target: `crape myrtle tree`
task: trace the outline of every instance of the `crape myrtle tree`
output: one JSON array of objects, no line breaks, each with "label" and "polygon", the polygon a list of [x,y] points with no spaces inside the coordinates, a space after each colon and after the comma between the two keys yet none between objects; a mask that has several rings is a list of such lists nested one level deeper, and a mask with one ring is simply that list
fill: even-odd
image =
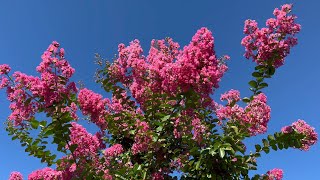
[{"label": "crape myrtle tree", "polygon": [[[42,55],[42,63],[36,68],[40,76],[32,76],[19,72],[10,73],[10,67],[5,64],[0,66],[1,88],[6,90],[12,113],[8,117],[6,130],[13,139],[18,139],[29,155],[39,158],[49,167],[33,171],[27,178],[31,180],[43,179],[47,180],[92,179],[178,179],[177,174],[182,179],[282,179],[283,173],[281,169],[275,168],[261,175],[249,176],[249,171],[257,169],[257,158],[272,151],[294,148],[306,151],[317,141],[317,135],[314,129],[303,120],[298,120],[261,140],[251,152],[246,151],[245,139],[266,133],[271,109],[267,104],[267,98],[262,90],[268,86],[266,79],[273,77],[277,68],[283,65],[291,48],[297,44],[296,34],[300,31],[300,25],[295,22],[296,17],[290,13],[293,5],[287,4],[273,11],[275,17],[267,20],[265,28],[259,28],[255,20],[245,20],[244,32],[245,36],[241,43],[245,48],[245,57],[254,61],[256,66],[252,75],[254,79],[248,83],[253,94],[249,97],[241,97],[239,91],[231,90],[221,95],[220,102],[213,101],[214,92],[227,69],[226,61],[228,56],[217,57],[214,50],[214,39],[211,32],[206,28],[199,29],[193,37],[190,43],[181,49],[178,43],[169,38],[162,40],[152,40],[149,54],[145,56],[138,40],[134,40],[127,46],[121,43],[118,47],[118,54],[113,63],[106,62],[101,57],[97,56],[101,68],[97,72],[97,81],[106,92],[112,93],[110,100],[86,88],[80,87],[70,80],[75,71],[64,57],[65,52],[55,40]],[[92,123],[98,127],[99,131],[93,135],[78,123],[79,110]],[[9,179],[22,180],[20,172],[12,172]],[[38,114],[46,114],[47,120],[38,120]],[[56,151],[50,150],[48,143],[56,145]],[[66,154],[62,157],[56,157],[55,152]]]}]

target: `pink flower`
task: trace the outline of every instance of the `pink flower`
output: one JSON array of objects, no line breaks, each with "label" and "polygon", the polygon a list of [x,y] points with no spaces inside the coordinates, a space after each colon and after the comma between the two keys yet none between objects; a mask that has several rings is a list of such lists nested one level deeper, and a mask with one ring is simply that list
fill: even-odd
[{"label": "pink flower", "polygon": [[[221,105],[217,105],[216,110],[216,114],[219,120],[228,119],[232,121],[238,121],[244,124],[249,124],[250,126],[248,130],[251,135],[253,136],[267,132],[267,125],[270,119],[270,115],[271,109],[266,103],[267,102],[267,98],[265,94],[261,93],[253,97],[253,100],[249,102],[247,106],[243,108],[236,104],[231,107],[227,106],[225,107]],[[221,96],[221,100],[228,100],[229,104],[232,100],[235,101],[239,100],[239,92],[235,91],[231,91]]]},{"label": "pink flower", "polygon": [[249,34],[254,33],[258,30],[258,26],[257,28],[258,25],[256,21],[255,20],[251,20],[249,19],[245,21],[244,32],[245,34]]},{"label": "pink flower", "polygon": [[23,180],[23,177],[21,173],[16,171],[15,171],[11,173],[9,179],[10,180]]},{"label": "pink flower", "polygon": [[150,144],[149,143],[151,142],[152,138],[149,134],[148,136],[147,133],[150,129],[148,123],[143,121],[137,120],[135,125],[137,130],[134,140],[134,144],[133,144],[131,149],[133,154],[138,154],[136,153],[144,152],[148,150]]},{"label": "pink flower", "polygon": [[232,89],[227,92],[223,94],[222,94],[220,99],[221,101],[226,100],[228,101],[228,105],[229,105],[233,102],[238,102],[240,99],[240,92],[238,90],[234,90]]},{"label": "pink flower", "polygon": [[310,147],[316,143],[318,139],[318,136],[314,128],[309,125],[303,120],[300,120],[299,118],[299,120],[291,124],[293,125],[289,126],[286,126],[280,130],[284,133],[287,134],[292,132],[295,131],[306,136],[302,139],[301,144],[302,142],[302,147],[299,149],[306,151],[310,149]]},{"label": "pink flower", "polygon": [[34,171],[28,176],[28,180],[37,180],[41,179],[45,180],[62,179],[62,173],[61,171],[57,171],[50,168],[45,168],[38,170]]},{"label": "pink flower", "polygon": [[185,92],[191,88],[198,92],[201,96],[206,97],[213,92],[213,88],[217,88],[220,86],[218,84],[227,68],[224,64],[219,62],[216,57],[214,49],[214,39],[211,32],[206,28],[200,28],[192,38],[192,40],[189,45],[185,46],[182,51],[178,54],[176,62],[172,63],[168,63],[163,69],[160,75],[163,78],[162,87],[164,89],[168,92],[175,93],[180,89],[180,91]]},{"label": "pink flower", "polygon": [[8,78],[4,77],[0,77],[0,89],[2,89],[8,86],[9,85],[9,81]]},{"label": "pink flower", "polygon": [[267,172],[268,180],[282,180],[283,176],[283,171],[284,170],[280,169],[275,168],[275,169],[270,170]]},{"label": "pink flower", "polygon": [[241,121],[241,120],[245,119],[245,113],[243,108],[236,104],[235,105],[231,107],[229,106],[224,107],[222,106],[218,106],[216,112],[216,116],[217,114],[218,119],[222,120],[227,119],[233,120],[237,120]]},{"label": "pink flower", "polygon": [[121,144],[116,144],[112,146],[105,150],[104,153],[107,157],[113,157],[117,156],[122,153],[123,153],[124,150],[123,149]]},{"label": "pink flower", "polygon": [[205,135],[206,131],[206,126],[204,126],[201,122],[199,118],[195,117],[192,121],[191,124],[193,128],[193,139],[200,143]]},{"label": "pink flower", "polygon": [[3,65],[0,65],[0,75],[8,74],[9,73],[11,69],[9,65],[5,64],[1,64]]},{"label": "pink flower", "polygon": [[293,132],[294,128],[293,130],[292,126],[284,126],[281,130],[281,132],[287,134]]},{"label": "pink flower", "polygon": [[[70,129],[71,132],[70,137],[70,146],[73,145],[77,145],[77,147],[74,151],[73,154],[77,157],[94,157],[100,148],[100,142],[97,136],[93,136],[92,134],[88,133],[84,127],[74,122],[71,123],[72,127]],[[67,148],[69,147],[68,145]]]},{"label": "pink flower", "polygon": [[65,52],[64,48],[61,48],[60,51],[59,55],[62,59],[64,57],[65,53]]},{"label": "pink flower", "polygon": [[225,55],[222,57],[226,60],[230,60],[230,56],[229,55]]},{"label": "pink flower", "polygon": [[84,115],[88,115],[91,117],[91,121],[98,125],[101,129],[105,129],[107,125],[106,119],[105,119],[108,113],[106,109],[109,102],[109,100],[107,99],[103,99],[102,95],[95,93],[92,91],[88,89],[84,88],[85,89],[81,89],[78,95],[78,99],[80,107],[81,110]]},{"label": "pink flower", "polygon": [[252,101],[247,105],[245,109],[246,115],[245,121],[251,125],[249,129],[251,135],[255,135],[265,133],[267,130],[267,125],[270,119],[270,117],[271,107],[266,104],[267,100],[266,95],[262,93],[261,93],[257,95],[256,95]]}]

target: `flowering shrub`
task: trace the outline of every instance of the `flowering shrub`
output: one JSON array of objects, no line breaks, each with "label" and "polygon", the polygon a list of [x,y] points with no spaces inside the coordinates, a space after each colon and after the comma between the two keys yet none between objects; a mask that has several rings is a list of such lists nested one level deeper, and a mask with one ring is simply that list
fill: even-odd
[{"label": "flowering shrub", "polygon": [[[256,144],[254,152],[247,152],[244,139],[267,132],[271,109],[267,102],[267,96],[261,91],[269,85],[264,80],[273,76],[277,68],[283,65],[285,58],[297,41],[295,34],[300,31],[300,25],[295,22],[296,16],[290,14],[292,5],[284,5],[274,11],[275,18],[267,20],[267,27],[259,29],[255,20],[246,20],[244,30],[245,36],[242,41],[246,51],[245,57],[253,59],[257,64],[252,75],[255,79],[249,82],[252,96],[241,98],[239,90],[231,90],[221,95],[220,99],[223,103],[215,102],[212,97],[227,69],[226,61],[230,56],[217,57],[214,48],[214,39],[211,32],[206,28],[199,29],[188,45],[181,49],[178,43],[169,38],[162,40],[152,40],[149,54],[145,56],[138,40],[134,40],[127,46],[121,43],[118,47],[118,55],[113,63],[103,63],[101,57],[97,57],[102,67],[97,73],[97,82],[108,92],[112,92],[112,98],[108,99],[86,88],[77,88],[75,83],[70,80],[75,71],[64,57],[65,52],[55,40],[42,55],[42,61],[36,69],[41,74],[36,77],[19,72],[9,75],[11,68],[7,65],[0,65],[1,88],[6,90],[12,112],[7,121],[7,130],[14,139],[19,139],[26,152],[38,158],[49,166],[56,165],[54,169],[49,167],[32,172],[27,178],[31,180],[42,179],[48,180],[59,179],[152,179],[156,180],[176,179],[173,172],[179,172],[182,179],[250,179],[249,171],[257,169],[256,159],[264,153],[269,153],[271,149],[276,151],[291,147],[307,151],[317,140],[317,135],[314,129],[303,120],[299,120],[262,140],[262,144]],[[100,129],[94,136],[78,123],[78,110]],[[262,175],[255,175],[251,179],[282,179],[284,172],[280,169],[273,169]],[[64,153],[64,157],[57,157],[47,146],[49,140],[56,145],[57,151]],[[45,113],[49,120],[37,121],[37,113]],[[13,171],[9,179],[22,179],[22,174]]]}]

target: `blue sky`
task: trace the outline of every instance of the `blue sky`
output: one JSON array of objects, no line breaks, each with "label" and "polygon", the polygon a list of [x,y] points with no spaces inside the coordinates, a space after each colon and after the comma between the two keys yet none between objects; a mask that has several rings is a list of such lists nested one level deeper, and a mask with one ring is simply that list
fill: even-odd
[{"label": "blue sky", "polygon": [[[65,48],[67,58],[76,70],[75,81],[82,80],[88,88],[101,92],[98,85],[94,84],[93,78],[96,67],[94,63],[94,53],[99,53],[104,57],[112,59],[116,53],[117,45],[122,42],[127,44],[134,39],[139,39],[146,53],[152,39],[160,39],[170,36],[182,46],[187,44],[197,29],[204,26],[209,28],[214,34],[217,55],[229,54],[232,60],[228,62],[229,70],[221,83],[221,88],[217,90],[214,96],[216,98],[222,93],[232,88],[240,90],[243,96],[250,96],[247,83],[253,70],[254,64],[243,57],[244,49],[240,44],[243,34],[243,22],[248,18],[257,20],[260,26],[264,26],[266,19],[272,17],[273,9],[285,3],[294,3],[293,12],[299,17],[298,21],[302,26],[302,30],[299,36],[299,44],[292,51],[286,60],[286,64],[277,71],[275,77],[268,81],[269,85],[265,92],[272,110],[268,133],[278,131],[285,125],[290,124],[298,119],[304,119],[320,132],[319,112],[320,72],[319,50],[320,14],[320,2],[315,0],[301,1],[296,0],[288,1],[257,1],[253,0],[239,1],[226,0],[222,1],[174,1],[170,0],[154,1],[147,0],[133,1],[100,1],[96,0],[92,1],[47,1],[36,0],[32,1],[2,1],[0,8],[0,64],[6,63],[11,65],[13,71],[20,71],[30,74],[36,75],[35,68],[41,61],[40,57],[51,41],[56,40]],[[320,166],[316,165],[320,160],[319,142],[307,152],[292,150],[273,152],[258,159],[258,174],[265,173],[268,169],[279,168],[284,169],[284,179],[319,179],[318,174]],[[21,171],[25,177],[31,172],[43,166],[38,159],[28,156],[17,141],[11,141],[2,124],[0,131],[0,149],[1,163],[0,180],[7,179],[11,171]],[[0,92],[0,105],[1,109],[0,118],[4,122],[9,114],[8,103],[3,92]],[[251,145],[264,134],[249,142]]]}]

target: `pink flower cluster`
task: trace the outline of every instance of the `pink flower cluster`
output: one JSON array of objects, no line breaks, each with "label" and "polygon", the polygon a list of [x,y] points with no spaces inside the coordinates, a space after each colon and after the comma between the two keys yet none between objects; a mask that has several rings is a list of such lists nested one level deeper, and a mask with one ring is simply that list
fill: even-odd
[{"label": "pink flower cluster", "polygon": [[16,171],[12,172],[11,173],[9,179],[10,180],[23,180],[23,177],[21,173]]},{"label": "pink flower cluster", "polygon": [[191,88],[200,94],[206,97],[208,95],[213,92],[213,88],[217,88],[220,86],[218,84],[227,68],[225,64],[219,62],[216,57],[214,49],[214,39],[211,32],[205,28],[200,28],[197,32],[192,38],[192,40],[189,45],[185,46],[182,51],[180,51],[176,58],[177,58],[176,62],[170,63],[166,65],[162,74],[163,79],[162,88],[163,88],[170,92],[175,92],[179,89],[183,92],[187,92]]},{"label": "pink flower cluster", "polygon": [[84,88],[79,91],[78,98],[79,103],[81,110],[84,115],[90,115],[91,119],[92,123],[93,122],[102,129],[105,129],[107,125],[106,119],[105,119],[108,114],[107,109],[106,111],[107,105],[111,102],[107,99],[104,99],[101,95],[94,92],[88,89]]},{"label": "pink flower cluster", "polygon": [[63,108],[62,108],[61,112],[64,113],[68,112],[74,120],[78,120],[78,115],[76,113],[78,109],[78,105],[77,107],[76,103],[73,102],[69,105],[71,106],[67,106]]},{"label": "pink flower cluster", "polygon": [[[115,95],[114,93],[111,99],[111,102],[108,106],[110,112],[115,114],[123,112],[128,112],[132,114],[142,114],[142,110],[139,108],[135,109],[134,106],[136,106],[136,102],[130,99],[129,98],[126,91],[122,91],[117,91]],[[133,112],[134,111],[136,112]]]},{"label": "pink flower cluster", "polygon": [[314,128],[309,125],[303,120],[300,120],[299,118],[299,120],[291,124],[293,125],[289,126],[286,126],[281,129],[282,132],[286,134],[290,133],[294,131],[295,131],[304,135],[305,137],[306,138],[302,139],[302,147],[299,149],[306,151],[310,149],[310,147],[316,143],[318,139],[318,136]]},{"label": "pink flower cluster", "polygon": [[217,88],[222,76],[227,69],[227,66],[219,61],[216,57],[214,49],[214,40],[211,32],[205,28],[200,28],[193,37],[189,45],[178,51],[179,44],[169,38],[165,40],[154,40],[151,42],[151,46],[148,57],[142,55],[143,51],[138,40],[134,40],[127,48],[122,44],[119,45],[119,54],[118,58],[110,68],[111,76],[114,82],[120,82],[130,89],[134,98],[143,106],[144,103],[150,96],[149,90],[156,93],[158,92],[173,95],[181,92],[185,92],[192,89],[199,93],[202,97],[208,98],[209,94],[213,92],[213,88]]},{"label": "pink flower cluster", "polygon": [[266,103],[267,103],[267,98],[265,94],[261,93],[257,95],[256,95],[252,101],[246,106],[245,110],[247,118],[246,119],[247,123],[251,125],[249,129],[251,133],[251,135],[255,135],[265,133],[267,130],[267,126],[270,119],[270,115],[271,109]]},{"label": "pink flower cluster", "polygon": [[28,180],[37,180],[41,179],[46,180],[63,179],[62,177],[62,173],[61,171],[57,171],[53,169],[47,167],[39,170],[34,171],[28,176]]},{"label": "pink flower cluster", "polygon": [[192,121],[191,124],[193,128],[193,139],[197,141],[199,143],[200,143],[205,135],[207,127],[202,124],[201,125],[201,120],[199,118],[195,117]]},{"label": "pink flower cluster", "polygon": [[[8,119],[14,121],[15,125],[19,125],[21,124],[23,120],[28,120],[32,117],[33,117],[35,113],[40,105],[38,102],[34,101],[30,101],[30,100],[34,99],[32,95],[28,93],[28,87],[31,87],[33,84],[33,82],[38,82],[40,78],[36,78],[32,76],[29,76],[23,73],[19,72],[15,72],[13,75],[15,83],[13,87],[8,85],[7,90],[7,94],[8,100],[12,102],[11,103],[9,107],[12,111],[13,112],[9,115]],[[30,103],[25,103],[29,99]]]},{"label": "pink flower cluster", "polygon": [[77,147],[74,151],[73,154],[77,157],[81,158],[82,157],[92,157],[96,156],[100,146],[100,142],[98,138],[95,136],[87,132],[85,128],[78,124],[74,122],[71,123],[72,127],[70,129],[71,132],[70,137],[70,146],[73,145],[77,145]]},{"label": "pink flower cluster", "polygon": [[173,133],[175,138],[180,138],[185,135],[189,134],[193,133],[192,132],[189,127],[190,127],[190,121],[188,117],[193,118],[194,116],[195,115],[191,112],[190,111],[192,110],[187,111],[185,110],[181,112],[181,116],[173,119],[174,121],[174,129]]},{"label": "pink flower cluster", "polygon": [[9,82],[8,78],[3,76],[0,76],[0,89],[2,89],[8,86]]},{"label": "pink flower cluster", "polygon": [[227,92],[223,94],[222,94],[220,99],[221,101],[226,100],[228,101],[228,104],[230,104],[234,102],[238,102],[240,99],[240,92],[238,90],[234,90],[232,89]]},{"label": "pink flower cluster", "polygon": [[51,74],[53,71],[53,70],[57,73],[61,73],[64,77],[69,78],[73,75],[75,71],[74,68],[71,67],[68,62],[64,57],[65,51],[63,48],[59,49],[60,45],[58,42],[54,41],[49,45],[49,46],[42,56],[42,61],[38,67],[37,66],[37,71],[41,73],[45,73],[47,72]]},{"label": "pink flower cluster", "polygon": [[114,157],[119,155],[124,152],[122,145],[120,144],[116,144],[110,147],[104,151],[105,156],[110,157]]},{"label": "pink flower cluster", "polygon": [[11,103],[10,108],[12,112],[8,119],[14,121],[15,125],[21,125],[24,120],[30,120],[39,109],[43,109],[47,114],[51,114],[57,109],[51,108],[53,104],[58,104],[66,111],[70,111],[76,119],[75,113],[76,109],[74,106],[69,108],[67,104],[60,104],[64,98],[76,93],[77,89],[74,82],[69,82],[69,79],[75,71],[64,58],[64,51],[61,47],[59,51],[59,44],[54,41],[42,55],[42,61],[37,68],[37,72],[41,73],[40,78],[38,77],[30,76],[20,72],[15,72],[13,75],[13,79],[10,83],[7,77],[3,77],[10,71],[10,67],[7,65],[1,65],[0,68],[1,81],[0,88],[7,87],[7,94],[8,98]]},{"label": "pink flower cluster", "polygon": [[147,151],[149,146],[152,139],[149,134],[148,136],[147,133],[149,130],[150,132],[150,128],[148,124],[148,123],[143,121],[137,120],[135,125],[137,129],[137,131],[134,140],[134,144],[133,144],[131,149],[133,154],[137,154],[138,153]]},{"label": "pink flower cluster", "polygon": [[8,74],[9,73],[11,69],[9,65],[5,64],[1,64],[3,65],[0,65],[0,75]]},{"label": "pink flower cluster", "polygon": [[65,156],[60,159],[61,161],[61,163],[57,165],[57,169],[59,169],[61,171],[62,175],[62,180],[68,180],[73,178],[71,177],[76,177],[76,172],[75,172],[77,168],[77,167],[76,163],[71,163],[72,157],[70,154],[69,156]]},{"label": "pink flower cluster", "polygon": [[[235,121],[239,121],[242,123],[249,124],[250,126],[248,130],[252,136],[259,134],[265,133],[267,130],[267,125],[270,119],[270,115],[271,109],[266,103],[267,103],[267,98],[265,94],[261,93],[253,97],[253,100],[249,102],[247,106],[243,108],[236,104],[232,106],[227,105],[227,106],[218,105],[216,112],[217,117],[221,120],[226,119],[232,120]],[[232,94],[236,100],[238,99],[240,95],[238,91],[232,90]],[[222,95],[221,99],[225,99],[226,97],[230,97],[231,93],[227,93]]]},{"label": "pink flower cluster", "polygon": [[270,180],[282,180],[283,176],[283,171],[284,170],[280,169],[274,168],[276,169],[269,170],[267,173],[267,179]]},{"label": "pink flower cluster", "polygon": [[279,67],[284,64],[284,59],[290,52],[290,48],[297,44],[297,38],[294,36],[301,30],[301,26],[295,22],[296,16],[288,14],[291,12],[292,4],[285,4],[280,9],[276,8],[273,13],[277,17],[268,19],[266,23],[267,27],[259,29],[256,21],[252,20],[245,20],[244,32],[247,36],[242,39],[241,43],[245,48],[246,51],[245,56],[247,59],[252,58],[257,64],[262,65],[266,65],[269,61],[275,68]]},{"label": "pink flower cluster", "polygon": [[[60,169],[64,180],[68,180],[80,176],[84,169],[89,165],[95,168],[94,172],[98,174],[102,172],[107,179],[112,179],[108,173],[108,166],[104,166],[109,162],[101,163],[100,158],[98,152],[106,146],[102,143],[101,137],[102,137],[100,132],[95,135],[88,133],[84,127],[72,121],[70,131],[71,131],[69,144],[65,147],[67,148],[73,145],[77,145],[77,146],[73,153],[67,156],[62,158],[62,163],[58,167],[59,171]],[[70,163],[70,160],[77,160],[78,163]]]}]

